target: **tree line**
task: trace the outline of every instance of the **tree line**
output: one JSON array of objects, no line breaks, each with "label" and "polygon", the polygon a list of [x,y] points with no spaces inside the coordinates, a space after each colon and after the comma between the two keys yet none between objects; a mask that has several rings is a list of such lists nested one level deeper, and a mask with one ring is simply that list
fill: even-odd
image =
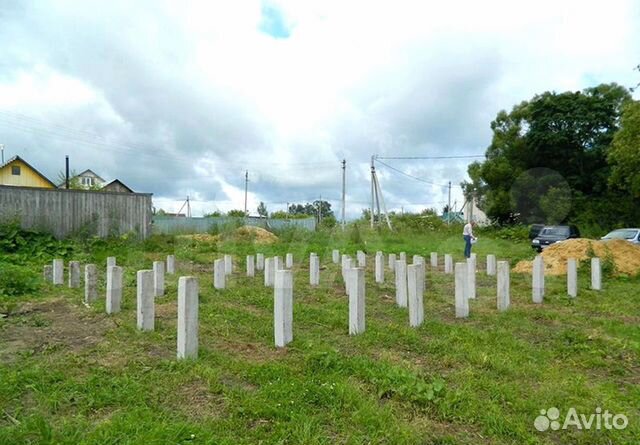
[{"label": "tree line", "polygon": [[602,84],[597,86],[574,92],[545,92],[514,106],[510,112],[500,111],[491,123],[493,134],[491,143],[486,151],[484,161],[471,163],[467,170],[471,180],[462,184],[466,199],[475,199],[478,206],[497,224],[530,223],[574,223],[592,232],[600,232],[621,226],[638,226],[640,222],[640,102],[632,99],[631,90],[616,84]]}]

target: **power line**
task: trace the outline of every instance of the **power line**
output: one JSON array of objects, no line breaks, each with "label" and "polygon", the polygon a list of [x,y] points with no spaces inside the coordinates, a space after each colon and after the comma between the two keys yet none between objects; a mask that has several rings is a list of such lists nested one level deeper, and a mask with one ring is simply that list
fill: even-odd
[{"label": "power line", "polygon": [[443,156],[406,156],[390,157],[386,157],[376,156],[376,159],[395,160],[427,160],[450,159],[462,159],[477,158],[481,158],[485,157],[485,154],[479,154],[475,155],[465,155]]},{"label": "power line", "polygon": [[[418,177],[412,175],[404,172],[384,162],[379,160],[379,158],[375,158],[377,162],[392,170],[409,178],[425,183],[432,185],[437,186],[444,188],[448,188],[450,184],[440,184]],[[460,187],[458,184],[454,186]]]}]

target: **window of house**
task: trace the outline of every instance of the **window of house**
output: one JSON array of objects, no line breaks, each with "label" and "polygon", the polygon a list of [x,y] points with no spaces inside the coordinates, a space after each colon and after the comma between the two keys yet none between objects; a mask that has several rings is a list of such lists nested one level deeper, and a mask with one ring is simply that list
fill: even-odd
[{"label": "window of house", "polygon": [[21,173],[21,171],[20,166],[12,166],[12,175],[20,175]]},{"label": "window of house", "polygon": [[93,186],[94,184],[94,178],[90,177],[82,177],[82,184],[85,186]]}]

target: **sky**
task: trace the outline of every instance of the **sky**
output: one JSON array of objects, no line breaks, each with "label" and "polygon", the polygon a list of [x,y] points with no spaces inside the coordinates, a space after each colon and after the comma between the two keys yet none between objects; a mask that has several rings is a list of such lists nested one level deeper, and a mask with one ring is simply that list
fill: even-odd
[{"label": "sky", "polygon": [[[640,81],[640,73],[632,69],[640,63],[640,5],[633,1],[482,1],[342,1],[264,0],[219,1],[117,0],[0,0],[0,143],[5,145],[5,159],[18,154],[56,183],[67,154],[76,173],[89,168],[107,180],[118,178],[136,191],[153,193],[154,207],[176,212],[189,195],[193,215],[244,208],[245,171],[249,176],[248,209],[254,215],[259,202],[265,202],[269,211],[284,210],[287,203],[327,199],[339,215],[342,178],[341,160],[346,159],[347,217],[356,217],[370,204],[370,157],[407,157],[482,156],[491,140],[490,123],[500,111],[545,91],[574,91],[610,81],[631,87]],[[380,159],[375,166],[388,210],[418,211],[426,207],[441,210],[448,200],[448,182],[452,181],[452,203],[462,204],[460,184],[473,157],[452,159]]]}]

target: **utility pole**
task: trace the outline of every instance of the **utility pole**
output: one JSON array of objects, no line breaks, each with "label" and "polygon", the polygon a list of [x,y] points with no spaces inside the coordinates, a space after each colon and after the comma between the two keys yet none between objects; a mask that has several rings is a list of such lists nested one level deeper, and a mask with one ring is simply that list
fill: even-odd
[{"label": "utility pole", "polygon": [[4,165],[4,144],[0,144],[1,161],[0,165]]},{"label": "utility pole", "polygon": [[374,156],[376,155],[372,155],[371,158],[371,196],[370,219],[370,226],[373,230],[374,226],[374,201],[375,179],[375,173]]},{"label": "utility pole", "polygon": [[320,194],[318,205],[319,217],[318,215],[319,221],[319,225],[321,225],[322,221],[322,197]]},{"label": "utility pole", "polygon": [[65,160],[65,187],[68,191],[69,187],[69,157],[70,156],[66,155]]},{"label": "utility pole", "polygon": [[245,216],[248,216],[247,200],[248,190],[248,181],[249,183],[248,175],[248,171],[249,170],[245,171],[245,186],[244,205],[244,210]]},{"label": "utility pole", "polygon": [[341,223],[342,229],[344,232],[346,221],[345,223],[346,203],[346,159],[343,159],[342,162],[342,214]]},{"label": "utility pole", "polygon": [[449,181],[448,184],[448,203],[447,222],[448,227],[450,224],[451,206],[451,181]]}]

